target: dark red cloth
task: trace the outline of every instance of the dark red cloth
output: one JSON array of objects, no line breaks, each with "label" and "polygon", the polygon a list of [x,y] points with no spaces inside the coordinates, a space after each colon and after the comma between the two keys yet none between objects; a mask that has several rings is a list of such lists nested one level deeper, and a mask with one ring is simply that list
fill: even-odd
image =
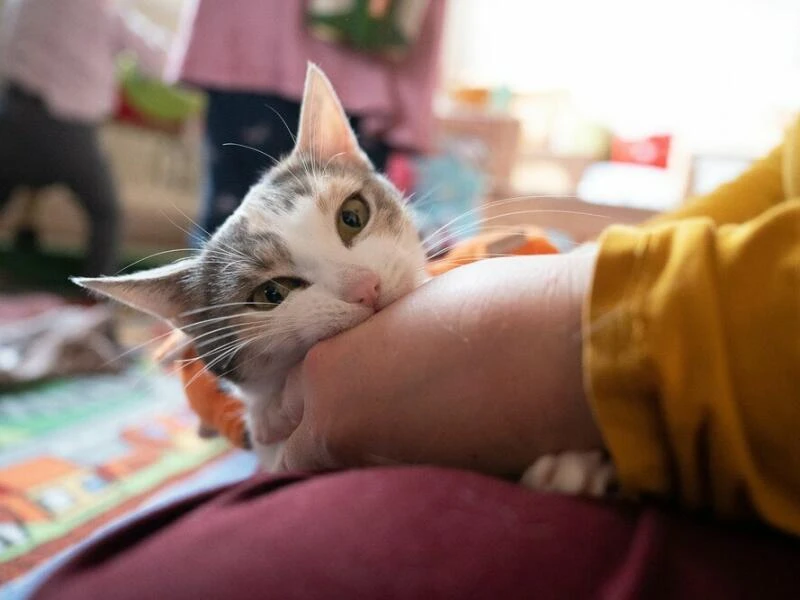
[{"label": "dark red cloth", "polygon": [[764,531],[740,530],[690,520],[649,508],[619,507],[553,495],[535,494],[510,483],[456,470],[411,467],[354,471],[309,478],[263,476],[171,505],[108,536],[69,562],[42,587],[35,599],[245,599],[346,598],[350,599],[643,598],[800,598],[800,547],[797,541]]}]

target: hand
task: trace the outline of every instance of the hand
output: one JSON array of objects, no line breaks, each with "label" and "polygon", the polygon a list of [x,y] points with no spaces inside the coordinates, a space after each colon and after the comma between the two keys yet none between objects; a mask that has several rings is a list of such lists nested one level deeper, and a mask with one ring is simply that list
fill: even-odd
[{"label": "hand", "polygon": [[595,253],[569,255],[493,259],[469,265],[441,275],[359,326],[314,347],[287,380],[281,406],[275,409],[294,429],[287,441],[282,462],[283,469],[310,470],[375,464],[428,463],[475,469],[499,475],[517,475],[542,455],[569,449],[577,451],[602,448],[602,441],[587,404],[582,381],[580,320],[582,304],[591,279]]}]

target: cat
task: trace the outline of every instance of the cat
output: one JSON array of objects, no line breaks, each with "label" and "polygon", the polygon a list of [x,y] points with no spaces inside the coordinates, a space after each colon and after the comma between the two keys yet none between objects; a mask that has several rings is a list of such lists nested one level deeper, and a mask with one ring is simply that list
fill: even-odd
[{"label": "cat", "polygon": [[[359,146],[331,83],[318,67],[309,64],[295,149],[266,173],[249,191],[239,207],[209,240],[198,256],[132,275],[74,280],[80,285],[163,319],[186,333],[209,370],[234,385],[244,405],[251,443],[265,469],[277,463],[280,444],[268,444],[262,416],[281,391],[289,369],[300,361],[315,343],[355,326],[425,282],[425,252],[400,192],[374,168]],[[556,489],[558,460],[550,458],[530,469],[522,481],[534,487]],[[566,487],[575,488],[574,476]]]},{"label": "cat", "polygon": [[80,285],[163,319],[188,335],[209,371],[233,384],[243,402],[252,445],[266,467],[275,459],[276,447],[263,443],[267,436],[259,417],[281,391],[287,373],[316,342],[353,327],[426,281],[424,248],[400,192],[374,168],[360,147],[330,82],[319,68],[309,64],[295,148],[250,188],[236,212],[212,235],[198,256],[130,275],[73,280]]}]

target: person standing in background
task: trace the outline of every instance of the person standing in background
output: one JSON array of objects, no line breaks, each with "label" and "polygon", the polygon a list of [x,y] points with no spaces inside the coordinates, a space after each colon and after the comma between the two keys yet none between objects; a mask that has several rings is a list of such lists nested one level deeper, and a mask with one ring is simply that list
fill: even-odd
[{"label": "person standing in background", "polygon": [[18,186],[41,187],[60,183],[68,187],[88,217],[90,230],[84,276],[111,274],[116,270],[120,240],[119,204],[112,174],[98,138],[98,128],[114,109],[117,91],[116,60],[123,51],[131,51],[146,72],[161,76],[166,59],[169,42],[167,35],[136,11],[115,0],[6,0],[0,27],[0,75],[4,89],[0,97],[0,211]]},{"label": "person standing in background", "polygon": [[199,222],[191,243],[199,245],[236,209],[250,187],[270,165],[262,153],[278,158],[292,149],[294,130],[298,122],[307,61],[317,63],[332,81],[362,145],[376,168],[383,171],[391,151],[422,152],[429,150],[433,131],[433,98],[437,80],[445,0],[428,0],[421,3],[424,10],[418,35],[403,60],[392,60],[319,38],[307,27],[307,0],[188,0],[185,5],[178,36],[166,73],[167,80],[195,86],[207,92],[208,100],[205,128],[204,186]]}]

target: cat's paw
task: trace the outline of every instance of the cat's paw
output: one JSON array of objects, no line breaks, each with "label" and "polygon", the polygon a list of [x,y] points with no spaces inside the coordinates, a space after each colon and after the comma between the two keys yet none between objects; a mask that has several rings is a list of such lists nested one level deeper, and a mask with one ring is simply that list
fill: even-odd
[{"label": "cat's paw", "polygon": [[253,445],[253,451],[257,458],[259,470],[267,472],[275,472],[279,470],[282,464],[282,460],[284,443],[283,442],[268,444],[263,444],[256,442]]},{"label": "cat's paw", "polygon": [[248,430],[251,441],[260,445],[269,445],[272,440],[270,438],[270,432],[264,419],[257,420],[252,418],[248,423]]},{"label": "cat's paw", "polygon": [[557,492],[566,494],[599,497],[607,495],[613,487],[615,480],[615,471],[612,463],[603,452],[569,452],[541,457],[525,471],[520,481],[521,484],[533,490]]}]

